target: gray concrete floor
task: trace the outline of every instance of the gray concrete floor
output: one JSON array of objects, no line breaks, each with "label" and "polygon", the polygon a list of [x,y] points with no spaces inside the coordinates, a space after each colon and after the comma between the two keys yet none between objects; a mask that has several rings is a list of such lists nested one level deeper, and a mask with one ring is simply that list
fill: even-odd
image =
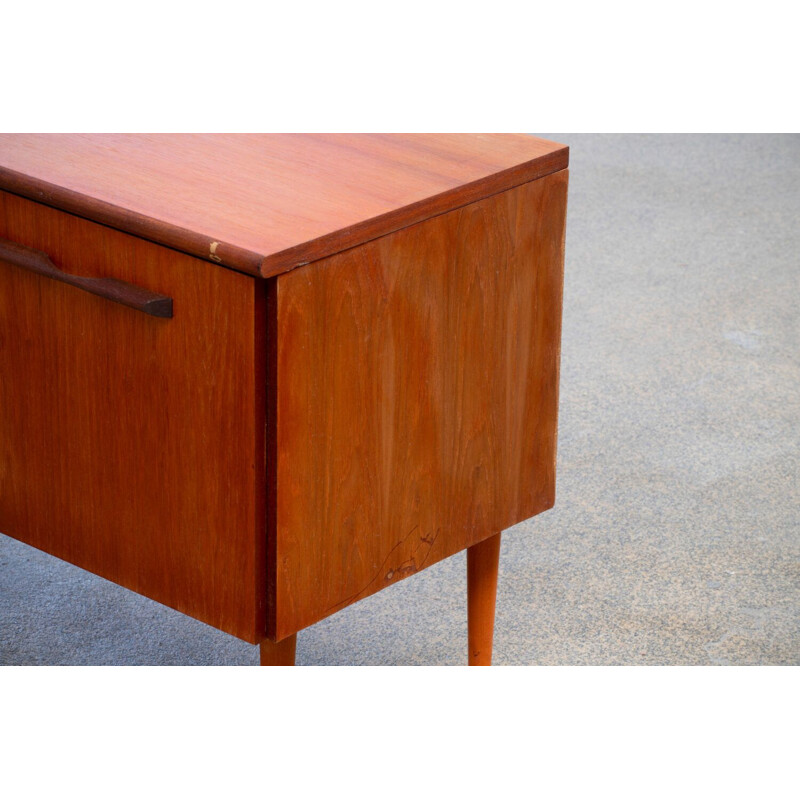
[{"label": "gray concrete floor", "polygon": [[[737,664],[800,664],[800,147],[800,136],[634,136],[541,134],[571,145],[571,179],[567,245],[557,508],[503,534],[495,648],[495,664]],[[0,664],[256,664],[256,648],[0,535]],[[463,554],[439,564],[304,631],[298,641],[298,664],[464,664],[466,637],[465,564]]]}]

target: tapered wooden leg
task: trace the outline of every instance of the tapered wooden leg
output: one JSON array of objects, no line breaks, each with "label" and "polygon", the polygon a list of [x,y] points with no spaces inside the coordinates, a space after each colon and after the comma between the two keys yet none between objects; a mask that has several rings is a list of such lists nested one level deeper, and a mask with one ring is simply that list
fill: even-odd
[{"label": "tapered wooden leg", "polygon": [[296,643],[297,635],[294,634],[276,643],[269,640],[262,641],[260,647],[260,662],[261,666],[295,666]]},{"label": "tapered wooden leg", "polygon": [[497,534],[467,549],[468,630],[468,662],[470,666],[491,666],[499,557],[501,534]]}]

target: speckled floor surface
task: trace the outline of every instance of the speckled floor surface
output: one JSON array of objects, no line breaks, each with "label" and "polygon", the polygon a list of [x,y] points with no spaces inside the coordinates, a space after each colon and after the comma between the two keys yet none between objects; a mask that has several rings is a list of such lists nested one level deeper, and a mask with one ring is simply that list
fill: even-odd
[{"label": "speckled floor surface", "polygon": [[[631,136],[540,134],[571,145],[571,179],[567,245],[557,508],[504,533],[496,626],[496,665],[652,664],[799,664],[800,656],[800,136]],[[0,664],[256,664],[258,649],[0,535]],[[439,564],[300,633],[297,664],[464,664],[466,647],[465,558],[461,555]]]}]

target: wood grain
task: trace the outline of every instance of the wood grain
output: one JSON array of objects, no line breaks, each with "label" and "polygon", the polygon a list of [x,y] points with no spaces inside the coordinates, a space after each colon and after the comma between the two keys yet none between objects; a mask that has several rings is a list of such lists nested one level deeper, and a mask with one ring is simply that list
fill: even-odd
[{"label": "wood grain", "polygon": [[568,166],[568,147],[520,134],[0,134],[0,188],[4,189],[226,266],[267,278],[562,169]]},{"label": "wood grain", "polygon": [[266,382],[263,282],[9,194],[0,193],[0,236],[48,254],[62,269],[84,275],[120,279],[174,298],[174,318],[160,320],[4,262],[0,264],[0,531],[256,644],[265,634],[265,449],[264,426]]},{"label": "wood grain", "polygon": [[555,488],[556,428],[567,174],[566,170],[491,197],[276,278],[276,422],[274,487],[275,511],[267,523],[273,556],[269,565],[269,637],[279,639],[483,539],[552,506]]}]

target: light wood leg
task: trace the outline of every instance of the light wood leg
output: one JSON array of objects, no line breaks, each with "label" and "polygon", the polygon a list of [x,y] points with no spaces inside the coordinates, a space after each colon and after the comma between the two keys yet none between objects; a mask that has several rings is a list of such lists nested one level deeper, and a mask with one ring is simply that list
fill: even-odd
[{"label": "light wood leg", "polygon": [[260,645],[260,662],[261,666],[295,666],[296,643],[297,635],[294,634],[276,643],[269,640],[262,641]]},{"label": "light wood leg", "polygon": [[491,666],[499,557],[501,534],[497,534],[467,549],[468,632],[468,662],[470,666]]}]

